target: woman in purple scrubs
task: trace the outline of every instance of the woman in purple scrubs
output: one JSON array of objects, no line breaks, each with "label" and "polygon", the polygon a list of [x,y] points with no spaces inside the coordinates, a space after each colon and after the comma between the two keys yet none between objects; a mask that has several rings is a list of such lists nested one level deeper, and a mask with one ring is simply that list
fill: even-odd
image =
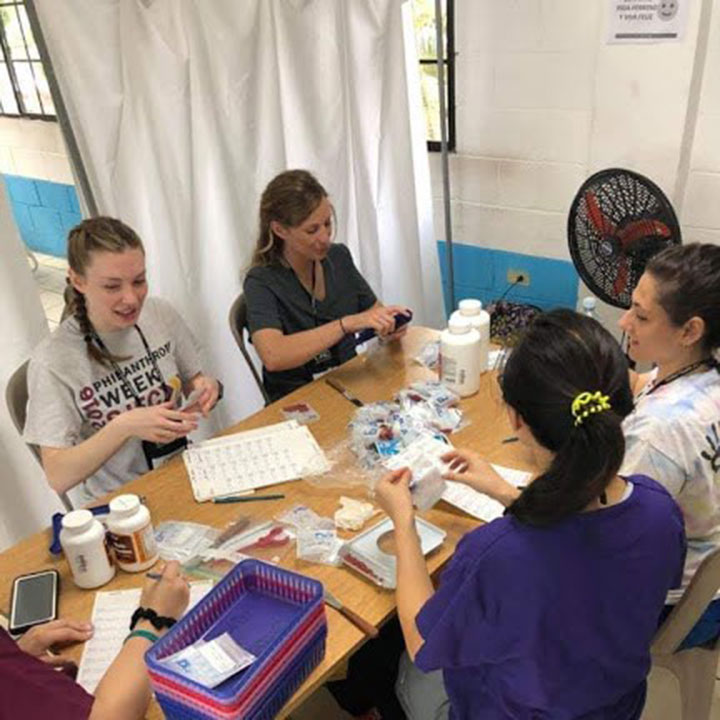
[{"label": "woman in purple scrubs", "polygon": [[377,496],[395,525],[398,567],[397,605],[408,656],[401,664],[397,693],[410,719],[441,718],[475,719],[536,718],[599,720],[639,718],[644,704],[650,645],[668,589],[679,586],[685,549],[682,515],[668,492],[645,475],[618,476],[625,449],[621,423],[633,406],[626,362],[617,343],[598,322],[564,309],[540,315],[508,359],[500,383],[512,427],[522,443],[531,450],[540,472],[522,492],[506,484],[480,457],[462,450],[448,454],[449,476],[505,503],[505,516],[471,531],[461,540],[435,591],[416,535],[408,469],[389,474],[378,483]]}]

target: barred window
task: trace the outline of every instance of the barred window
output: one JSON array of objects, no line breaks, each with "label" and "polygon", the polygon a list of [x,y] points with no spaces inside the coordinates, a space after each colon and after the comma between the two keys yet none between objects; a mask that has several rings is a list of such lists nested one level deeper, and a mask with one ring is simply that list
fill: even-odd
[{"label": "barred window", "polygon": [[20,0],[0,0],[0,115],[48,119],[55,119],[55,113],[46,76],[29,22],[24,2]]},{"label": "barred window", "polygon": [[[412,9],[416,41],[419,57],[422,100],[425,113],[427,131],[428,149],[432,151],[439,151],[441,143],[439,108],[439,96],[437,58],[435,0],[412,0]],[[445,43],[443,60],[445,71],[448,150],[455,150],[455,59],[454,36],[454,0],[443,0],[443,36]]]}]

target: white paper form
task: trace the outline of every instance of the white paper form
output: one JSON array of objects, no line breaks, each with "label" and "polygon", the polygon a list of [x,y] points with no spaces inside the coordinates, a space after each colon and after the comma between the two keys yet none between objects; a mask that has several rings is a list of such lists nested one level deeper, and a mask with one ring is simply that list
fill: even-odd
[{"label": "white paper form", "polygon": [[199,502],[226,495],[246,493],[257,488],[284,482],[305,476],[327,472],[330,466],[324,453],[309,429],[294,420],[281,423],[209,441],[190,448],[184,452],[183,457],[195,499]]},{"label": "white paper form", "polygon": [[[447,488],[443,494],[442,499],[475,517],[484,521],[489,522],[503,515],[505,508],[501,503],[461,483],[446,480]],[[494,470],[510,483],[517,487],[525,485],[533,475],[531,473],[494,464],[493,465]]]},{"label": "white paper form", "polygon": [[[141,593],[140,587],[126,590],[96,592],[91,622],[94,628],[93,636],[85,644],[77,675],[77,682],[89,693],[93,694],[100,680],[121,649],[124,641],[129,632],[129,626],[132,615],[139,604]],[[199,582],[190,584],[190,601],[188,610],[198,602],[212,587],[212,582]]]}]

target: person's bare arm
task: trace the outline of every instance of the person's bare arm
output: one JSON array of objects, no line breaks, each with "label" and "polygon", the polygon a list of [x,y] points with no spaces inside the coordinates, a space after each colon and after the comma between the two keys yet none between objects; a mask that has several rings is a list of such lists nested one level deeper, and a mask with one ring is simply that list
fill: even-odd
[{"label": "person's bare arm", "polygon": [[353,334],[368,328],[373,328],[380,337],[392,334],[395,328],[394,314],[406,312],[406,308],[399,306],[385,306],[378,303],[365,312],[346,316],[339,320],[334,320],[316,328],[286,335],[281,330],[274,328],[266,328],[258,330],[252,334],[252,342],[265,368],[271,372],[286,370],[302,366],[320,353],[335,345],[347,334]]},{"label": "person's bare arm", "polygon": [[409,485],[411,474],[406,468],[386,474],[378,483],[375,489],[378,502],[392,520],[395,534],[397,565],[397,583],[396,596],[398,615],[407,651],[412,660],[425,642],[416,624],[416,617],[424,605],[435,593],[422,550],[415,524],[415,515],[410,494]]},{"label": "person's bare arm", "polygon": [[[140,720],[144,718],[151,698],[151,686],[143,656],[152,643],[146,637],[131,637],[125,643],[122,649],[108,669],[97,687],[89,720]],[[187,606],[189,598],[189,589],[186,581],[180,573],[177,562],[169,562],[165,568],[160,579],[147,581],[140,602],[141,607],[154,609],[160,616],[179,618]],[[159,636],[165,632],[156,630],[148,621],[140,621],[135,628],[145,630]]]},{"label": "person's bare arm", "polygon": [[455,449],[444,455],[441,459],[448,464],[448,468],[442,475],[446,479],[462,483],[477,491],[485,494],[499,502],[505,507],[509,507],[519,496],[522,491],[506,480],[493,468],[491,464],[474,452],[463,449]]},{"label": "person's bare arm", "polygon": [[186,435],[197,427],[197,415],[190,413],[181,413],[171,408],[169,402],[156,406],[136,408],[120,414],[89,438],[71,447],[61,448],[42,446],[40,450],[43,467],[50,486],[57,492],[62,493],[77,485],[95,473],[108,459],[114,455],[129,438],[134,437],[161,443],[166,443]]}]

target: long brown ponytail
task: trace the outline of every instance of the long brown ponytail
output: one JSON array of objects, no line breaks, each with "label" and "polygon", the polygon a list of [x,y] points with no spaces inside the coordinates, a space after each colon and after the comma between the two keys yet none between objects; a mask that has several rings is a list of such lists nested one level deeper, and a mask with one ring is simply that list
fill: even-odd
[{"label": "long brown ponytail", "polygon": [[296,169],[286,171],[278,175],[268,184],[261,197],[259,213],[259,231],[250,267],[271,265],[281,261],[284,241],[271,230],[271,222],[276,221],[288,227],[295,227],[301,224],[320,204],[327,196],[327,192],[314,176],[309,171]]}]

